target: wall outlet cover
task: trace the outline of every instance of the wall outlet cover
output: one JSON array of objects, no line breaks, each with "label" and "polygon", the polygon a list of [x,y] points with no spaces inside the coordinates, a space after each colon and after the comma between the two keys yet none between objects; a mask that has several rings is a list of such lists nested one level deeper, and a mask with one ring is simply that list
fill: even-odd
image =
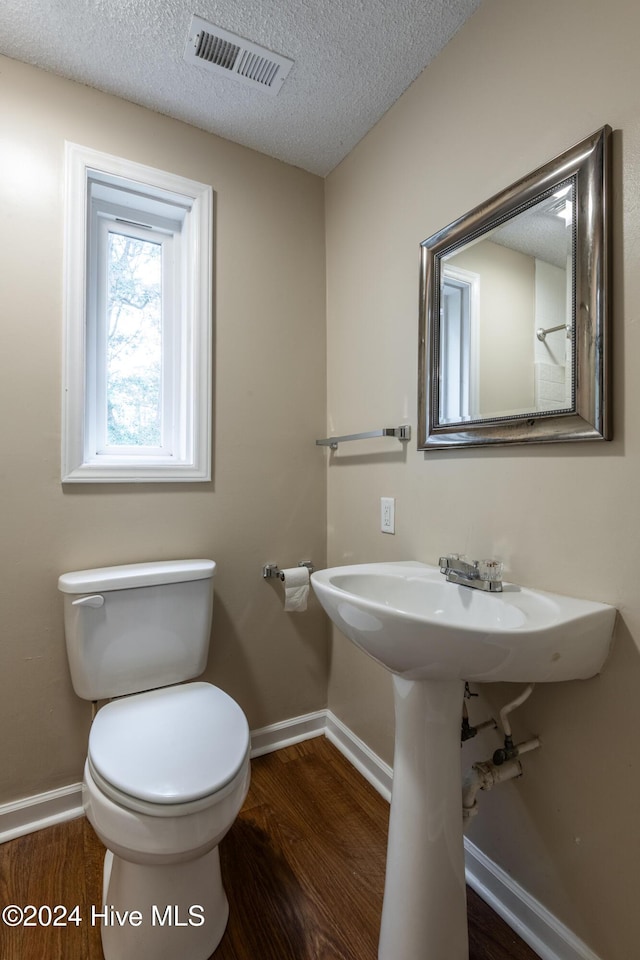
[{"label": "wall outlet cover", "polygon": [[381,533],[395,534],[395,498],[385,497],[381,497],[380,504],[381,511],[380,524]]}]

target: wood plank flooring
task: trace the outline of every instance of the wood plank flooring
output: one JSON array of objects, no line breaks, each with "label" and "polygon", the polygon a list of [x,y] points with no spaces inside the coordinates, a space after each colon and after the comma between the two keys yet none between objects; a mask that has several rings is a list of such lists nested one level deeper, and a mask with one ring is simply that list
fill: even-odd
[{"label": "wood plank flooring", "polygon": [[[221,845],[222,872],[230,904],[230,921],[214,960],[376,960],[384,877],[388,805],[327,740],[317,738],[252,761],[252,786],[240,816]],[[0,960],[102,960],[99,929],[87,922],[92,905],[100,905],[103,848],[84,818],[35,833],[0,846],[0,904],[80,906],[81,926],[17,928],[0,926]],[[473,892],[468,890],[469,909],[470,960],[536,960],[536,956]]]}]

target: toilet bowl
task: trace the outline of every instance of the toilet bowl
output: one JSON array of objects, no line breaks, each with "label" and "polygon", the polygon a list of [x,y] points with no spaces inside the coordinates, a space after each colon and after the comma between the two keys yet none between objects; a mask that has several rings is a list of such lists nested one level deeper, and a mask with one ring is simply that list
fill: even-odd
[{"label": "toilet bowl", "polygon": [[58,586],[65,595],[65,626],[72,677],[77,692],[88,699],[114,697],[97,712],[91,728],[83,781],[83,806],[90,823],[106,848],[101,905],[92,907],[91,923],[100,923],[105,960],[209,960],[225,931],[229,909],[220,874],[218,845],[235,820],[247,794],[250,778],[250,735],[247,720],[239,705],[218,687],[202,681],[185,682],[204,669],[203,646],[209,646],[213,561],[174,561],[167,564],[139,564],[62,575]]},{"label": "toilet bowl", "polygon": [[[91,731],[83,782],[83,802],[86,815],[110,854],[106,858],[103,884],[102,931],[104,951],[121,960],[174,960],[177,955],[194,960],[208,960],[223,935],[229,910],[221,880],[217,845],[233,823],[245,798],[249,783],[249,731],[245,717],[236,703],[219,689],[207,683],[192,683],[136,695],[108,703],[97,715]],[[131,917],[133,910],[141,915],[140,927],[127,922],[121,927],[117,918]]]}]

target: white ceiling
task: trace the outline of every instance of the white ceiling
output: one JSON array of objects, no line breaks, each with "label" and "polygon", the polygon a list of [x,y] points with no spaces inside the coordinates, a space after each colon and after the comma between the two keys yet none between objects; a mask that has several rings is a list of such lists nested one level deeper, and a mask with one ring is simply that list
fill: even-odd
[{"label": "white ceiling", "polygon": [[[142,105],[323,176],[332,170],[390,107],[474,11],[482,0],[2,0],[0,7],[0,53]],[[185,62],[183,54],[193,13],[212,23],[296,61],[277,97]]]}]

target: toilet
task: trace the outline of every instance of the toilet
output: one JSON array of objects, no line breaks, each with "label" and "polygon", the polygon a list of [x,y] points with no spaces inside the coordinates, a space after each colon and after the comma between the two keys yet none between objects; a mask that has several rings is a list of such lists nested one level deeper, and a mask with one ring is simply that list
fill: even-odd
[{"label": "toilet", "polygon": [[102,905],[92,905],[88,923],[100,923],[104,960],[208,960],[223,936],[229,909],[220,874],[218,844],[230,828],[245,799],[250,779],[250,734],[245,714],[233,699],[212,684],[193,680],[205,670],[208,652],[216,563],[208,559],[140,563],[79,571],[59,576],[58,587],[63,594],[66,643],[72,682],[78,696],[91,701],[109,700],[96,714],[90,732],[83,781],[83,804],[87,817],[107,849],[104,865]]}]

